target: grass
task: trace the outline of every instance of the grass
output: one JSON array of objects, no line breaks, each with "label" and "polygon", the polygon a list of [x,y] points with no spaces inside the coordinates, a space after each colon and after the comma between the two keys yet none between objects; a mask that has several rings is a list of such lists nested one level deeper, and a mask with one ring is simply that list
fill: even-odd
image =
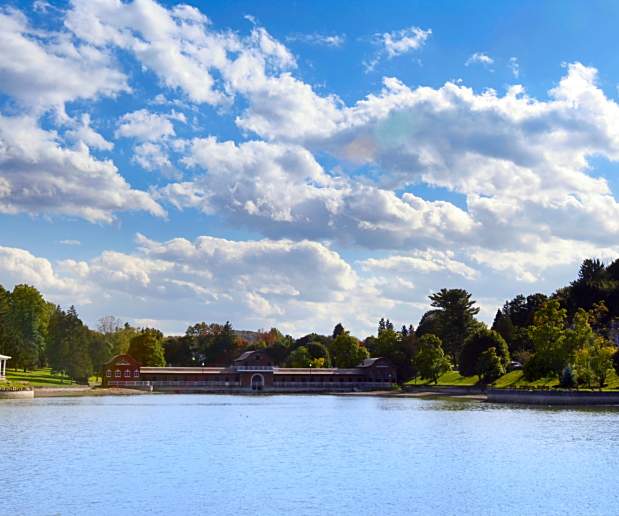
[{"label": "grass", "polygon": [[[500,388],[558,388],[559,382],[557,377],[544,378],[530,382],[526,381],[523,377],[522,371],[513,371],[504,375],[494,382],[493,387]],[[480,379],[476,376],[463,377],[456,371],[449,371],[440,377],[436,385],[441,386],[473,386],[477,384]],[[614,371],[610,371],[603,391],[615,390],[619,390],[619,377]],[[424,379],[417,379],[417,381],[411,380],[406,385],[434,385],[430,380]]]},{"label": "grass", "polygon": [[[24,372],[23,371],[7,370],[6,376],[8,381],[25,383],[37,387],[70,387],[78,384],[66,376],[52,374],[51,368],[42,368]],[[88,380],[90,384],[98,383],[98,378],[92,377]]]}]

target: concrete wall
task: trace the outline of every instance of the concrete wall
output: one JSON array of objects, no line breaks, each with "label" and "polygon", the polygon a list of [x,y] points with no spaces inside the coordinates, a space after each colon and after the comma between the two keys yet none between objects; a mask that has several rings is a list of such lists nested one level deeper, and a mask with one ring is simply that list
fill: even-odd
[{"label": "concrete wall", "polygon": [[17,390],[13,391],[9,390],[0,390],[0,400],[5,399],[30,399],[34,398],[34,392],[31,388],[30,390]]},{"label": "concrete wall", "polygon": [[589,392],[567,391],[541,391],[513,389],[488,389],[486,392],[488,402],[505,403],[537,404],[544,405],[619,405],[619,392]]}]

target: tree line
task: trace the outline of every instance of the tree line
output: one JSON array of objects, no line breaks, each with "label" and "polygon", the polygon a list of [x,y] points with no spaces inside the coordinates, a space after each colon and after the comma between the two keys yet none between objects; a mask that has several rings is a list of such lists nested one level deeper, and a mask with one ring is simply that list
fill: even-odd
[{"label": "tree line", "polygon": [[27,369],[48,366],[54,371],[83,382],[91,376],[100,374],[105,363],[114,355],[128,353],[145,366],[177,366],[228,365],[245,350],[264,349],[276,365],[292,367],[354,367],[368,357],[386,357],[395,364],[400,382],[419,377],[436,381],[446,371],[456,369],[464,376],[477,375],[481,383],[489,383],[500,377],[516,362],[522,364],[525,377],[531,380],[555,375],[563,386],[603,386],[612,367],[619,367],[617,348],[609,340],[613,333],[613,324],[619,320],[619,260],[606,265],[595,258],[583,261],[576,280],[549,296],[537,293],[508,300],[497,312],[491,327],[478,320],[479,308],[468,291],[461,289],[442,289],[429,296],[431,309],[423,315],[416,329],[410,324],[397,329],[389,319],[378,320],[376,333],[361,340],[350,334],[339,322],[330,335],[311,333],[296,339],[275,329],[256,332],[236,332],[228,321],[224,324],[200,322],[188,327],[184,335],[165,337],[158,329],[134,327],[112,316],[101,318],[96,329],[90,329],[80,319],[74,307],[65,310],[45,300],[34,286],[18,285],[10,292],[0,286],[0,353],[12,356],[11,367]]}]

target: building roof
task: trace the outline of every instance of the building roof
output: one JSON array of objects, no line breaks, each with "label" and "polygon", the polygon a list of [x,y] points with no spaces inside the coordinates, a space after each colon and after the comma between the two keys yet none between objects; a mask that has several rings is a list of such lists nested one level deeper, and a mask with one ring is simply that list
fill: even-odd
[{"label": "building roof", "polygon": [[252,351],[247,351],[243,353],[237,358],[234,360],[235,362],[244,360],[248,358],[256,352],[255,350],[250,350]]},{"label": "building roof", "polygon": [[383,357],[375,357],[373,358],[367,358],[361,363],[357,366],[362,368],[369,367],[373,365],[379,360]]},{"label": "building roof", "polygon": [[347,369],[337,368],[278,368],[274,368],[274,374],[299,375],[345,375],[350,374],[348,375],[360,374],[360,370],[356,368]]},{"label": "building roof", "polygon": [[213,374],[224,373],[230,370],[226,367],[140,367],[140,373],[143,374],[155,373],[160,374]]},{"label": "building roof", "polygon": [[7,360],[13,358],[10,356],[8,356],[0,354],[0,359],[5,360]]}]

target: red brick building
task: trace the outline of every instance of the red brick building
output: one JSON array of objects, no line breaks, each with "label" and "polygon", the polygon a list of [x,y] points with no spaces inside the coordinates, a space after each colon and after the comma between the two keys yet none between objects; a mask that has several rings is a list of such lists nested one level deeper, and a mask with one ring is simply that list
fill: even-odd
[{"label": "red brick building", "polygon": [[287,368],[275,366],[268,354],[263,350],[245,352],[228,367],[140,367],[134,359],[128,355],[115,356],[105,367],[104,378],[104,386],[118,386],[146,388],[160,390],[186,391],[190,390],[203,391],[266,391],[270,392],[329,391],[344,391],[382,389],[391,388],[397,381],[395,367],[385,358],[369,358],[354,368],[347,369],[337,368]]}]

